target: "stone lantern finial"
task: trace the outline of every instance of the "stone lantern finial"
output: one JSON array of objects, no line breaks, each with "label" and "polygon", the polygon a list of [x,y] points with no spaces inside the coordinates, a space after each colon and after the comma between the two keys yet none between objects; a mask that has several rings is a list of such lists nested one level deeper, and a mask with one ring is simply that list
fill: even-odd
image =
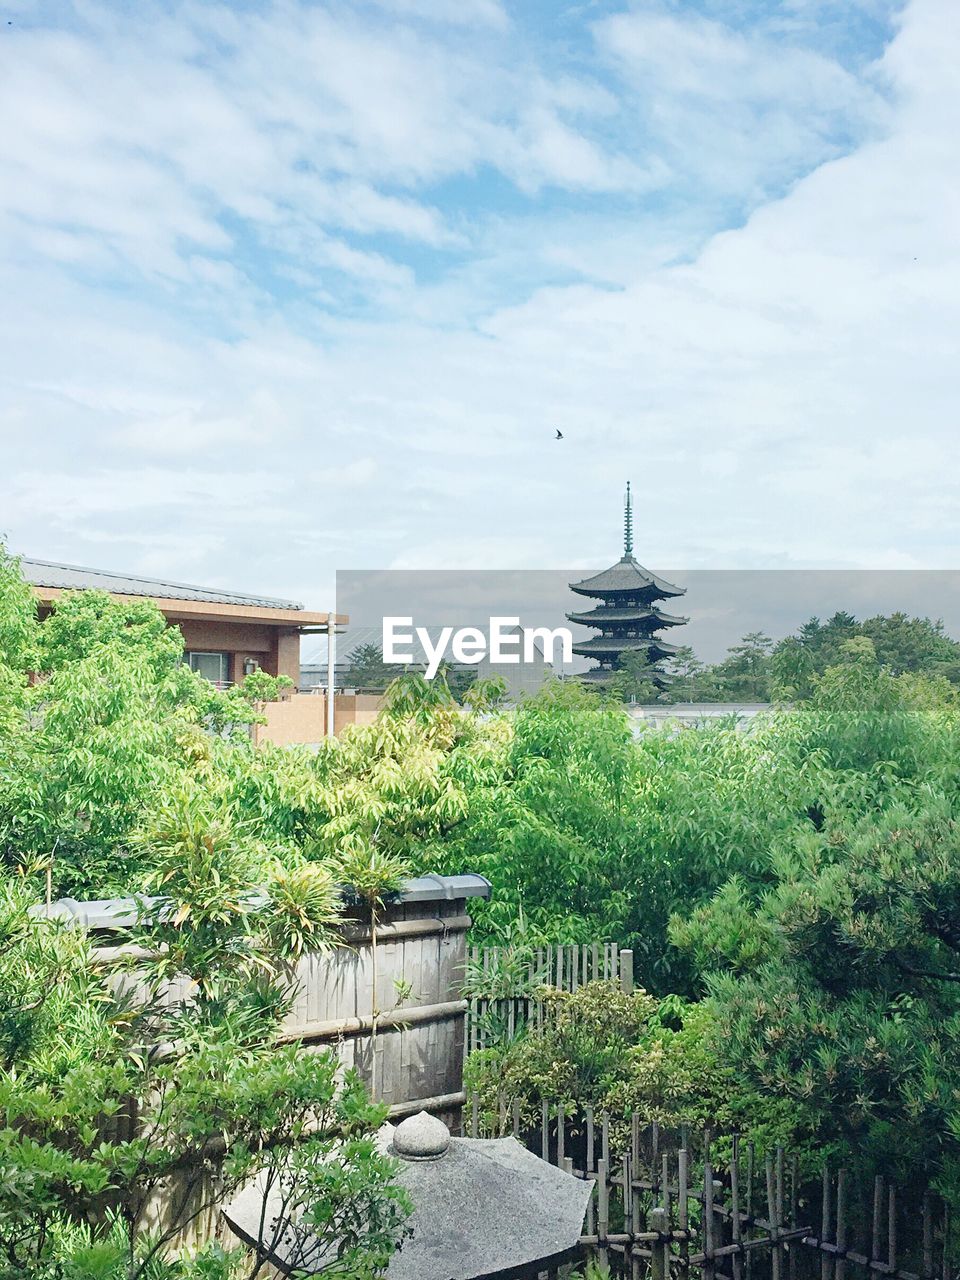
[{"label": "stone lantern finial", "polygon": [[450,1146],[450,1135],[446,1126],[439,1119],[422,1110],[417,1114],[409,1117],[401,1122],[394,1131],[392,1146],[394,1154],[406,1160],[435,1160],[441,1158]]}]

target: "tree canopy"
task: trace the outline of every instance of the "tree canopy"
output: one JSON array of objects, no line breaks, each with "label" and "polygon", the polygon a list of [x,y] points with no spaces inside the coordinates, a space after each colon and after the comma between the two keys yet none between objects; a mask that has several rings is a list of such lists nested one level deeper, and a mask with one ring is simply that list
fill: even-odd
[{"label": "tree canopy", "polygon": [[702,664],[685,645],[664,667],[671,678],[666,701],[792,701],[811,697],[819,677],[844,659],[844,644],[859,637],[871,641],[878,661],[895,675],[911,673],[943,678],[954,684],[960,683],[960,644],[946,634],[942,621],[910,616],[902,612],[875,616],[859,621],[849,612],[839,611],[824,622],[813,616],[794,634],[776,642],[760,632],[746,634],[718,664]]},{"label": "tree canopy", "polygon": [[[457,700],[442,674],[430,682],[411,672],[392,682],[379,720],[308,749],[253,746],[245,729],[257,711],[238,694],[220,694],[183,665],[179,638],[148,603],[129,608],[93,593],[67,598],[41,622],[13,561],[0,555],[0,852],[8,872],[25,893],[88,896],[165,890],[177,894],[182,916],[162,942],[171,965],[193,966],[203,995],[202,1016],[221,1017],[224,984],[256,1001],[257,957],[316,941],[337,879],[350,867],[373,911],[385,871],[481,872],[494,885],[490,903],[476,904],[476,938],[513,943],[614,941],[635,950],[638,977],[653,1005],[644,1004],[637,1070],[654,1070],[651,1054],[714,1064],[734,1114],[745,1099],[762,1099],[774,1126],[785,1102],[804,1133],[953,1186],[960,1143],[958,1024],[960,701],[953,683],[955,645],[936,623],[900,616],[859,622],[848,614],[809,623],[786,642],[751,634],[709,677],[716,691],[758,698],[774,681],[789,702],[743,728],[726,722],[664,731],[637,727],[616,700],[561,681],[507,709],[494,682],[478,682]],[[667,1115],[683,1094],[628,1076],[616,1088]],[[689,681],[709,679],[690,654],[680,654]],[[268,907],[254,913],[247,890],[260,886]],[[215,878],[231,887],[227,917]],[[662,1007],[678,1010],[676,1028],[659,1018]]]}]

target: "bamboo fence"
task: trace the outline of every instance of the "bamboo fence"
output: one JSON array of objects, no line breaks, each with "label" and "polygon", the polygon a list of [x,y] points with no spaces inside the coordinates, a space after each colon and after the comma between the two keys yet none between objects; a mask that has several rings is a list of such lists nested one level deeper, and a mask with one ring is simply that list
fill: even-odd
[{"label": "bamboo fence", "polygon": [[528,1025],[541,1025],[545,1015],[545,1004],[537,993],[544,988],[572,992],[592,981],[614,981],[625,991],[633,990],[633,952],[613,942],[596,942],[585,944],[567,944],[538,948],[520,953],[508,947],[468,947],[466,961],[467,985],[487,994],[468,995],[465,1040],[466,1053],[514,1039]]},{"label": "bamboo fence", "polygon": [[[882,1276],[897,1280],[959,1280],[948,1206],[931,1189],[897,1187],[890,1178],[860,1176],[848,1167],[826,1164],[813,1175],[809,1155],[802,1161],[781,1147],[763,1153],[734,1137],[722,1145],[709,1134],[695,1136],[642,1124],[639,1117],[596,1116],[591,1108],[569,1115],[563,1106],[542,1102],[539,1125],[523,1124],[520,1102],[501,1099],[495,1118],[483,1113],[474,1094],[465,1109],[464,1130],[468,1137],[513,1135],[547,1161],[594,1183],[580,1243],[583,1260],[592,1260],[620,1280],[686,1280],[697,1272],[703,1280],[854,1280],[854,1276]],[[553,1278],[572,1274],[570,1266],[538,1275]]]}]

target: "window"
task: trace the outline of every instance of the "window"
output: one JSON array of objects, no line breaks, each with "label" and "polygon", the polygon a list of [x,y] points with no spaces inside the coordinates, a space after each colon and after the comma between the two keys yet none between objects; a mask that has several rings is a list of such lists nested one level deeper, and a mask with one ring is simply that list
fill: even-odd
[{"label": "window", "polygon": [[184,655],[184,659],[189,665],[191,669],[221,688],[230,684],[230,654],[226,652],[215,652],[187,651]]}]

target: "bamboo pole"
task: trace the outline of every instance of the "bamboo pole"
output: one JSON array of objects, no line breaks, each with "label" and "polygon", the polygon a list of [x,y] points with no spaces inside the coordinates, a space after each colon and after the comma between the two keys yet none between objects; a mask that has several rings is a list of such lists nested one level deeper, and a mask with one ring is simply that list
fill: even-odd
[{"label": "bamboo pole", "polygon": [[775,1168],[772,1159],[768,1156],[765,1161],[765,1167],[768,1209],[769,1236],[771,1243],[771,1272],[772,1280],[781,1280],[781,1274],[779,1244],[779,1233],[780,1227],[778,1209]]},{"label": "bamboo pole", "polygon": [[[739,1246],[742,1241],[742,1231],[739,1184],[739,1136],[734,1136],[732,1149],[730,1170],[731,1214],[731,1229],[732,1243]],[[741,1280],[743,1268],[743,1259],[739,1253],[735,1253],[732,1260],[733,1280]]]},{"label": "bamboo pole", "polygon": [[704,1262],[702,1273],[704,1280],[714,1280],[715,1275],[714,1252],[715,1245],[714,1234],[714,1189],[713,1170],[707,1154],[704,1161],[703,1184],[703,1254]]},{"label": "bamboo pole", "polygon": [[602,1267],[608,1266],[609,1260],[609,1254],[606,1246],[609,1228],[608,1167],[606,1159],[602,1158],[598,1163],[597,1183],[598,1193],[597,1229],[599,1249],[599,1260]]},{"label": "bamboo pole", "polygon": [[688,1182],[688,1172],[689,1152],[687,1142],[685,1138],[678,1154],[678,1227],[682,1236],[679,1249],[679,1255],[681,1275],[686,1276],[689,1266],[689,1247],[687,1235],[689,1229]]}]

